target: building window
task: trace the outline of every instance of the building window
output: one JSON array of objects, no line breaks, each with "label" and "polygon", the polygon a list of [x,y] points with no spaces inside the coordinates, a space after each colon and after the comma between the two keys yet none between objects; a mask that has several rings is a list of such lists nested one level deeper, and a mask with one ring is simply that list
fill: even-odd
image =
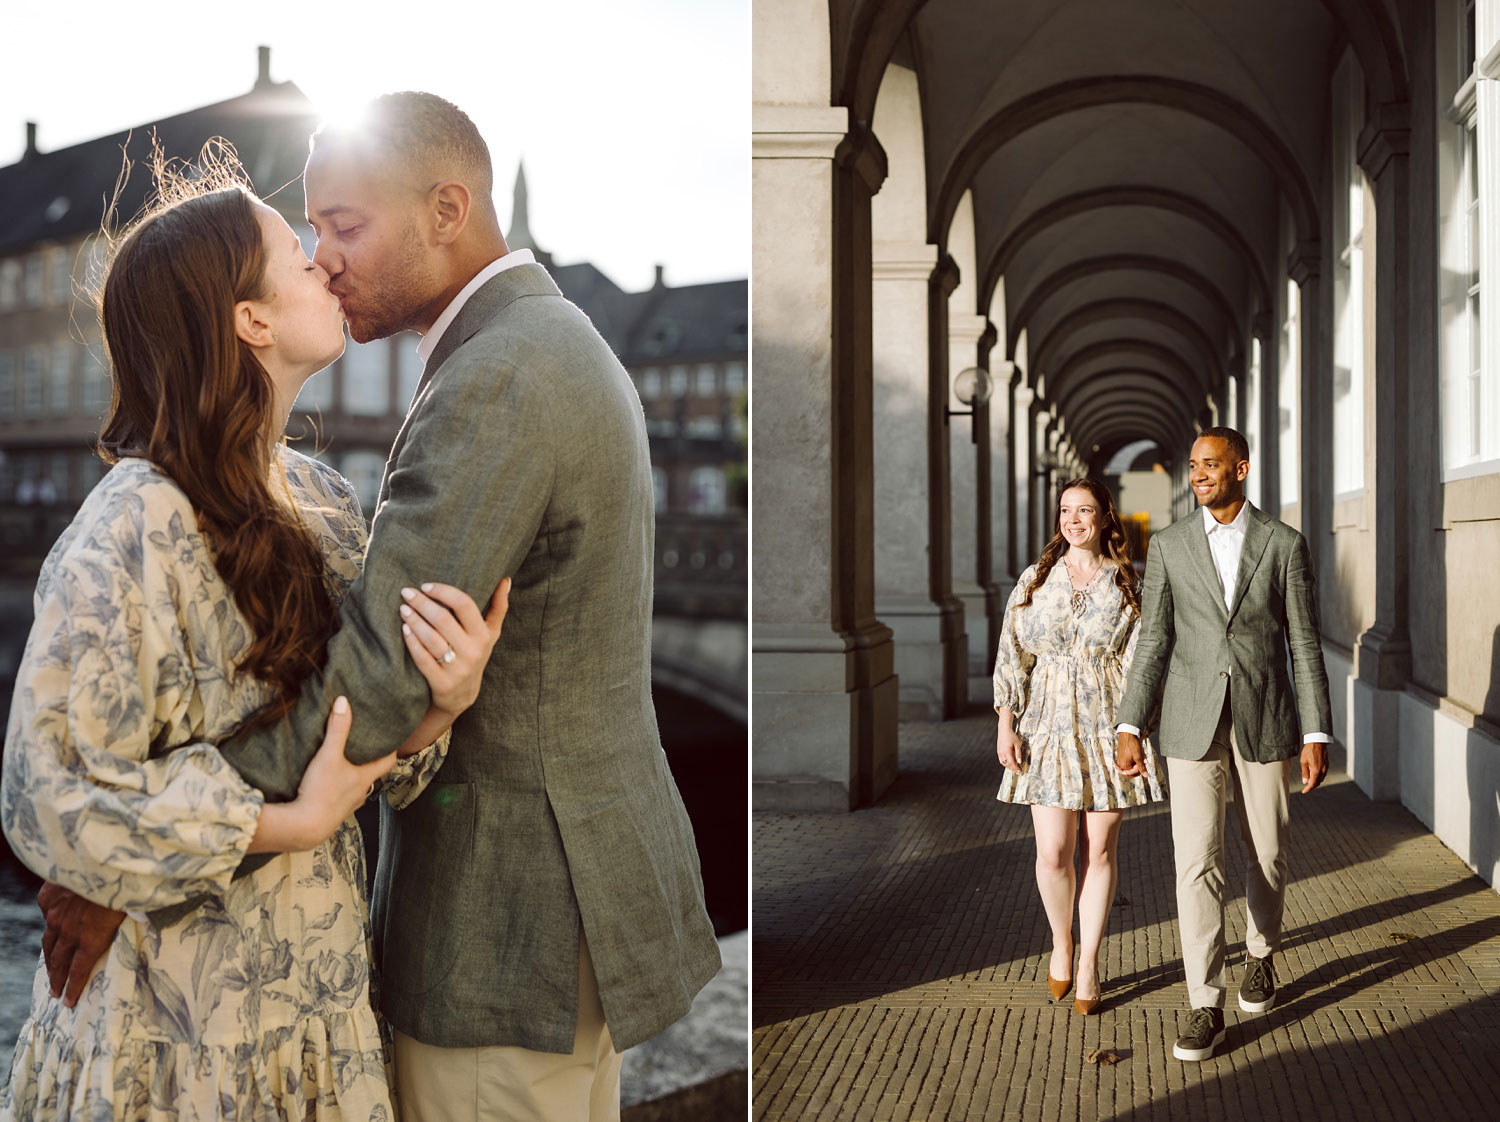
[{"label": "building window", "polygon": [[1480,109],[1477,87],[1474,2],[1469,0],[1441,10],[1455,24],[1439,35],[1439,52],[1454,52],[1439,62],[1439,75],[1450,75],[1439,92],[1440,104],[1452,100],[1446,115],[1452,123],[1440,128],[1439,191],[1445,204],[1440,249],[1442,261],[1441,390],[1443,476],[1444,480],[1500,470],[1500,383],[1493,360],[1483,362],[1481,307],[1481,134],[1493,127]]},{"label": "building window", "polygon": [[294,408],[300,412],[310,413],[327,411],[332,407],[335,371],[334,366],[314,374],[304,383],[297,397]]},{"label": "building window", "polygon": [[693,469],[690,476],[689,510],[694,514],[707,515],[715,515],[724,513],[726,503],[726,482],[724,473],[721,468],[714,466],[701,466]]},{"label": "building window", "polygon": [[658,514],[665,512],[669,509],[668,498],[668,475],[666,469],[659,465],[652,465],[652,474],[653,494],[655,510]]},{"label": "building window", "polygon": [[40,251],[35,251],[25,258],[23,280],[23,300],[26,307],[31,308],[40,307],[43,301],[44,287],[43,283],[44,277],[43,259]]},{"label": "building window", "polygon": [[12,351],[0,352],[0,418],[12,418],[16,412],[16,356]]},{"label": "building window", "polygon": [[365,344],[350,343],[345,351],[341,362],[344,411],[351,414],[370,416],[384,416],[390,409],[389,374],[390,347],[385,340]]},{"label": "building window", "polygon": [[723,422],[718,416],[708,415],[689,418],[684,424],[684,434],[689,437],[694,437],[702,439],[720,439],[723,434]]},{"label": "building window", "polygon": [[1333,216],[1335,247],[1333,298],[1334,325],[1333,406],[1333,480],[1335,496],[1344,497],[1363,491],[1365,479],[1364,446],[1365,411],[1364,406],[1365,366],[1364,359],[1365,307],[1364,293],[1363,234],[1366,205],[1365,178],[1357,162],[1357,138],[1363,122],[1363,97],[1364,83],[1351,52],[1346,52],[1334,78],[1333,161],[1334,182],[1338,185]]},{"label": "building window", "polygon": [[662,379],[660,369],[655,367],[646,367],[640,375],[640,393],[642,398],[646,400],[653,400],[659,398],[662,390]]},{"label": "building window", "polygon": [[385,466],[385,458],[381,453],[369,451],[352,451],[344,455],[339,469],[352,485],[367,519],[373,514]]},{"label": "building window", "polygon": [[70,454],[58,452],[49,456],[48,473],[40,490],[41,501],[64,502],[70,498]]},{"label": "building window", "polygon": [[1300,386],[1300,291],[1295,282],[1288,281],[1286,288],[1286,302],[1281,343],[1281,365],[1278,390],[1279,404],[1278,433],[1280,503],[1283,508],[1299,502],[1298,456],[1298,397]]},{"label": "building window", "polygon": [[13,310],[19,305],[22,267],[20,262],[14,258],[8,258],[0,262],[0,312]]},{"label": "building window", "polygon": [[65,306],[71,301],[72,293],[72,254],[67,246],[57,246],[47,250],[47,265],[50,283],[49,288],[50,303],[55,306]]},{"label": "building window", "polygon": [[94,347],[84,347],[81,376],[81,411],[94,418],[101,417],[110,400],[110,390],[108,373],[101,361]]},{"label": "building window", "polygon": [[396,353],[398,406],[403,410],[409,410],[424,369],[417,347],[421,340],[416,333],[407,332],[394,337],[392,345]]},{"label": "building window", "polygon": [[698,365],[696,377],[696,396],[703,398],[711,398],[718,395],[718,375],[717,366],[706,363]]},{"label": "building window", "polygon": [[746,368],[743,362],[736,361],[725,364],[725,392],[732,395],[742,393],[745,387],[745,376]]},{"label": "building window", "polygon": [[53,346],[50,368],[49,401],[50,411],[53,415],[64,416],[71,412],[72,402],[73,345],[69,342],[60,342]]},{"label": "building window", "polygon": [[21,384],[21,415],[29,417],[41,416],[43,408],[43,353],[39,347],[27,347],[23,353]]},{"label": "building window", "polygon": [[78,473],[80,493],[80,497],[86,496],[102,478],[106,470],[106,466],[96,454],[90,453],[82,453],[78,461]]},{"label": "building window", "polygon": [[670,368],[669,372],[668,391],[670,396],[674,398],[680,398],[685,396],[688,388],[689,376],[688,368],[684,365],[675,365]]}]

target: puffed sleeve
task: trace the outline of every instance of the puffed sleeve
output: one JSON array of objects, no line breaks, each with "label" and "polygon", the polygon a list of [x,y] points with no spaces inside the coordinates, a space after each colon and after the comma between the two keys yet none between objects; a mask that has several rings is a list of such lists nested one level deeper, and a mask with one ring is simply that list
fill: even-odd
[{"label": "puffed sleeve", "polygon": [[993,677],[995,710],[1008,710],[1018,718],[1025,711],[1029,698],[1029,680],[1036,657],[1022,646],[1017,633],[1018,613],[1024,609],[1018,608],[1018,603],[1034,576],[1036,566],[1029,566],[1020,576],[1009,598],[1004,615]]},{"label": "puffed sleeve", "polygon": [[126,911],[153,909],[192,897],[223,892],[242,859],[257,826],[264,797],[244,782],[213,746],[196,742],[169,750],[161,743],[173,721],[192,703],[192,676],[184,646],[173,638],[172,621],[153,610],[123,556],[94,546],[70,549],[56,558],[38,593],[35,619],[18,674],[0,778],[0,822],[13,850],[34,872],[99,904]]}]

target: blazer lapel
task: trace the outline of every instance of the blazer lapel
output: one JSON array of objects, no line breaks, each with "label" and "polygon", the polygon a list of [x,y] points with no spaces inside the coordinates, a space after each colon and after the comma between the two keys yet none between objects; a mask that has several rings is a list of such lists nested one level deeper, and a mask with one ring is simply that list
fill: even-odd
[{"label": "blazer lapel", "polygon": [[1224,612],[1225,604],[1223,592],[1218,574],[1213,562],[1203,521],[1202,508],[1198,508],[1194,513],[1195,525],[1188,534],[1188,551],[1199,574],[1220,612]]},{"label": "blazer lapel", "polygon": [[1269,517],[1252,506],[1248,508],[1246,532],[1236,577],[1235,588],[1228,615],[1231,620],[1237,611],[1272,536]]},{"label": "blazer lapel", "polygon": [[418,391],[449,356],[472,337],[506,306],[522,297],[536,295],[560,295],[560,291],[542,265],[531,263],[512,267],[497,274],[473,293],[450,325],[425,365]]}]

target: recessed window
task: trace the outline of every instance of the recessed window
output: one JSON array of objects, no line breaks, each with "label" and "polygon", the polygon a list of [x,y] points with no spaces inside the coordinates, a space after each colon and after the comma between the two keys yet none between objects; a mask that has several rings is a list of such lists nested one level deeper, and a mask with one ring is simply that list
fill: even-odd
[{"label": "recessed window", "polygon": [[677,398],[685,396],[687,392],[689,380],[689,371],[685,365],[675,365],[670,368],[669,374],[668,389],[670,396]]},{"label": "recessed window", "polygon": [[23,280],[23,299],[26,307],[34,308],[42,306],[44,291],[44,271],[43,258],[40,251],[35,251],[25,258]]},{"label": "recessed window", "polygon": [[22,269],[21,262],[14,258],[8,258],[0,262],[0,311],[10,311],[19,306]]},{"label": "recessed window", "polygon": [[64,341],[53,345],[49,374],[49,400],[50,412],[57,417],[69,414],[72,406],[72,385],[73,363],[75,348],[71,342]]},{"label": "recessed window", "polygon": [[736,361],[725,364],[725,391],[731,395],[743,392],[745,388],[745,380],[746,368],[743,362]]},{"label": "recessed window", "polygon": [[718,370],[714,364],[706,363],[698,366],[696,376],[696,384],[695,391],[697,396],[707,398],[718,396]]},{"label": "recessed window", "polygon": [[382,416],[390,410],[390,350],[388,341],[380,340],[366,344],[349,343],[341,361],[344,411],[351,414],[370,416]]},{"label": "recessed window", "polygon": [[17,387],[16,368],[16,356],[12,351],[0,352],[0,418],[12,418],[16,412],[16,391]]},{"label": "recessed window", "polygon": [[640,375],[640,393],[642,398],[646,400],[653,400],[660,397],[662,389],[662,371],[656,367],[646,367]]},{"label": "recessed window", "polygon": [[725,475],[721,468],[714,466],[701,466],[693,469],[690,476],[689,510],[694,514],[714,515],[723,513],[726,505],[727,490]]},{"label": "recessed window", "polygon": [[21,412],[23,416],[35,417],[42,415],[44,390],[43,379],[43,352],[38,347],[27,347],[23,353],[21,383]]}]

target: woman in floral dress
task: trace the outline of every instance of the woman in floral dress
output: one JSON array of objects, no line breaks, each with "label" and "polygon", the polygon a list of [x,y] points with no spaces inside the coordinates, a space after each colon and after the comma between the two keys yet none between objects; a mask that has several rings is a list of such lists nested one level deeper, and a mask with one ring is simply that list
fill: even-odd
[{"label": "woman in floral dress", "polygon": [[[1140,619],[1137,580],[1112,497],[1099,482],[1082,477],[1063,485],[1056,530],[1037,562],[1022,573],[1007,604],[994,674],[994,698],[999,720],[997,754],[1005,772],[997,798],[1031,805],[1037,848],[1036,879],[1053,937],[1048,979],[1053,996],[1060,1001],[1074,983],[1072,926],[1076,891],[1080,941],[1075,1006],[1083,1014],[1093,1013],[1101,996],[1098,955],[1116,884],[1116,847],[1124,808],[1164,799],[1163,772],[1153,748],[1147,746],[1146,775],[1126,780],[1115,769],[1114,713],[1123,693]],[[1075,877],[1074,852],[1081,831],[1081,875]]]},{"label": "woman in floral dress", "polygon": [[[75,1002],[53,997],[44,963],[35,976],[31,1014],[18,1039],[0,1115],[4,1120],[393,1120],[383,1029],[373,1009],[363,843],[352,813],[378,783],[396,808],[415,798],[441,765],[453,716],[472,702],[504,614],[503,591],[487,620],[464,594],[440,585],[410,599],[406,645],[433,688],[433,705],[417,729],[393,732],[390,757],[356,766],[342,755],[351,715],[341,697],[295,801],[269,805],[212,747],[245,723],[279,720],[322,661],[341,597],[360,571],[366,530],[350,485],[329,467],[286,448],[280,437],[300,386],[344,349],[340,307],[286,222],[239,185],[209,189],[211,177],[179,186],[121,239],[102,289],[101,316],[116,393],[100,444],[114,464],[46,558],[35,596],[36,618],[18,677],[6,743],[0,818],[15,853],[43,878],[124,916],[112,943]],[[200,897],[206,902],[178,923],[154,923],[148,913]],[[247,875],[232,877],[248,853],[276,855]]]}]

